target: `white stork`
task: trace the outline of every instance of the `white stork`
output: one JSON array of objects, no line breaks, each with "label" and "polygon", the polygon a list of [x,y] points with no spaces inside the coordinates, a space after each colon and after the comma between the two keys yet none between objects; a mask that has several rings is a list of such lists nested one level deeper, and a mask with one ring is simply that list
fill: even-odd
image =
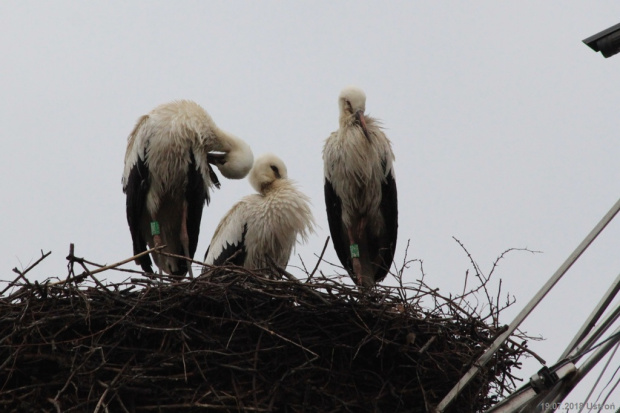
[{"label": "white stork", "polygon": [[246,196],[233,206],[220,222],[205,255],[205,264],[211,265],[234,264],[250,269],[265,268],[268,264],[268,256],[281,267],[286,267],[298,236],[305,242],[309,234],[314,232],[314,219],[311,211],[309,198],[298,190],[294,182],[288,179],[286,166],[281,159],[272,154],[265,154],[257,159],[249,175],[251,186],[259,193]]},{"label": "white stork", "polygon": [[[249,146],[243,141],[218,128],[203,108],[193,101],[181,100],[161,105],[139,119],[128,139],[122,183],[126,198],[126,214],[133,242],[134,255],[145,251],[147,243],[150,248],[166,244],[163,251],[187,257],[192,259],[197,246],[203,207],[209,200],[209,189],[215,185],[219,187],[219,182],[209,163],[216,165],[224,177],[232,179],[241,179],[247,175],[253,164],[253,155]],[[188,271],[192,275],[190,262],[155,253],[153,258],[160,270],[173,275],[183,275]],[[151,259],[146,255],[136,260],[144,271],[152,273]]]},{"label": "white stork", "polygon": [[338,101],[340,113],[338,130],[332,133],[325,143],[323,151],[324,169],[324,187],[327,216],[334,247],[342,264],[356,284],[365,287],[370,287],[385,278],[392,263],[396,244],[398,223],[397,196],[393,165],[394,155],[391,148],[391,144],[375,119],[365,115],[365,93],[357,87],[346,87],[340,94]]}]

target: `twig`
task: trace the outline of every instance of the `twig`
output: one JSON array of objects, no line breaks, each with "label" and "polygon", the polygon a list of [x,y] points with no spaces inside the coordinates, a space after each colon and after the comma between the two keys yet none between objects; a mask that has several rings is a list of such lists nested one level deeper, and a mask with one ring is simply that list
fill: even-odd
[{"label": "twig", "polygon": [[19,271],[16,267],[12,270],[17,273],[23,277],[23,276],[37,265],[44,259],[51,254],[51,250],[47,253],[43,253],[42,249],[41,252],[41,257],[31,265],[23,271]]},{"label": "twig", "polygon": [[308,288],[302,283],[294,276],[287,271],[276,264],[271,257],[267,257],[268,260],[271,266],[277,270],[278,272],[291,281],[297,284],[303,288],[311,294],[316,297],[324,303],[327,303],[326,298],[322,297],[320,293],[312,289]]},{"label": "twig", "polygon": [[[142,252],[131,257],[113,264],[102,267],[87,273],[86,272],[80,275],[75,277],[74,281],[78,279],[83,279],[89,276],[111,269],[115,268],[119,266],[135,260],[141,257],[150,253],[158,251],[166,247],[163,245]],[[63,285],[69,283],[69,279],[64,280],[47,284],[48,286]]]},{"label": "twig", "polygon": [[99,400],[93,412],[94,413],[98,413],[105,398],[110,389],[118,382],[129,365],[134,360],[134,356],[132,356],[129,361],[127,361],[119,373],[115,377],[109,385],[105,385],[105,383],[100,383],[106,388]]},{"label": "twig", "polygon": [[307,278],[307,281],[311,280],[313,276],[317,270],[319,266],[319,265],[323,259],[323,257],[329,243],[330,237],[329,235],[326,240],[322,250],[319,256],[316,264],[314,268]]},{"label": "twig", "polygon": [[437,336],[433,336],[420,348],[421,349],[417,352],[421,354],[425,352],[435,340],[436,340]]},{"label": "twig", "polygon": [[[159,254],[188,261],[191,263],[196,264],[202,266],[206,266],[205,262],[195,260],[186,256],[167,252],[161,251],[160,250]],[[234,253],[237,254],[238,252]],[[233,257],[229,258],[230,259]]]},{"label": "twig", "polygon": [[5,292],[15,285],[19,279],[23,279],[26,284],[30,286],[30,283],[25,276],[26,272],[27,273],[47,257],[51,254],[51,251],[45,253],[41,250],[41,256],[38,260],[23,271],[19,271],[17,268],[13,268],[13,271],[20,275],[13,281],[9,283],[7,287],[0,293],[0,296],[4,295]]}]

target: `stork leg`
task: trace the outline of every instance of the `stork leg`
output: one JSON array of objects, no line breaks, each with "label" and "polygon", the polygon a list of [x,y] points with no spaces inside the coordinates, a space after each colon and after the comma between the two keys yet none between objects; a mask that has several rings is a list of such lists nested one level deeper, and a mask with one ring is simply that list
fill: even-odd
[{"label": "stork leg", "polygon": [[359,220],[356,226],[355,224],[351,227],[347,228],[351,251],[351,257],[353,270],[359,286],[363,286],[363,273],[362,266],[360,258],[360,252],[359,243],[366,226],[366,218],[364,217]]},{"label": "stork leg", "polygon": [[[351,255],[351,260],[354,274],[357,280],[357,285],[362,285],[361,268],[361,264],[359,256],[359,252],[358,245],[356,240],[357,238],[352,228],[348,226],[347,230],[350,243]],[[353,251],[357,251],[357,255],[355,252]]]},{"label": "stork leg", "polygon": [[184,254],[188,259],[187,263],[188,271],[190,278],[193,278],[193,273],[191,265],[192,264],[190,259],[189,248],[189,238],[187,230],[187,202],[184,200],[183,205],[181,225],[181,231],[180,238],[184,253]]}]

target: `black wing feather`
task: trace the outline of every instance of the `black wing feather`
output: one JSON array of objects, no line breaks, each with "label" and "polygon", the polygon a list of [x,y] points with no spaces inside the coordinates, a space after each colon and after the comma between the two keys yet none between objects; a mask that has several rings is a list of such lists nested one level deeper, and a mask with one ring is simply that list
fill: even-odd
[{"label": "black wing feather", "polygon": [[379,282],[385,278],[392,264],[396,247],[398,227],[398,215],[397,190],[395,180],[391,170],[382,184],[382,196],[380,206],[381,213],[384,219],[385,229],[385,236],[381,240],[381,245],[377,245],[379,257],[376,262],[381,263],[375,274],[375,281]]},{"label": "black wing feather", "polygon": [[353,270],[350,255],[350,248],[348,242],[348,238],[346,234],[346,229],[342,222],[342,205],[341,200],[335,192],[331,183],[328,179],[325,178],[324,189],[327,217],[332,241],[338,257],[343,267],[347,270],[349,274],[353,274]]},{"label": "black wing feather", "polygon": [[[243,266],[247,255],[247,251],[245,247],[245,239],[247,232],[248,227],[246,222],[243,229],[241,241],[237,244],[232,244],[228,243],[223,249],[219,256],[215,258],[212,265],[217,266],[228,264],[231,264],[239,266]],[[209,252],[210,245],[206,252],[204,257],[205,262]]]},{"label": "black wing feather", "polygon": [[188,169],[188,181],[186,189],[187,211],[187,220],[186,222],[189,240],[189,258],[193,258],[197,247],[200,229],[200,225],[204,206],[208,196],[203,176],[197,168],[193,153],[190,150],[190,163]]},{"label": "black wing feather", "polygon": [[[139,158],[131,170],[124,190],[126,194],[126,209],[127,219],[132,238],[134,256],[146,250],[146,241],[141,232],[141,224],[142,216],[145,211],[146,197],[150,186],[149,171],[145,161]],[[142,267],[143,271],[152,273],[152,262],[148,254],[136,259],[137,263]]]}]

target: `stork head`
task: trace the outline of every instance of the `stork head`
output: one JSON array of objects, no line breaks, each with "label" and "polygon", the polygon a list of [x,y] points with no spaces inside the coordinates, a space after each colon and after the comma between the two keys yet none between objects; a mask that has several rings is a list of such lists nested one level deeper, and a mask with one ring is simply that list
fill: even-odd
[{"label": "stork head", "polygon": [[208,161],[217,167],[224,177],[231,179],[241,179],[245,177],[252,168],[254,161],[253,153],[248,144],[242,140],[228,135],[227,142],[228,149],[221,153],[208,153]]},{"label": "stork head", "polygon": [[369,139],[368,131],[366,125],[364,113],[365,111],[365,106],[366,96],[363,90],[354,86],[348,86],[342,90],[339,96],[340,120],[341,126],[350,126],[356,123],[362,130],[367,139]]},{"label": "stork head", "polygon": [[249,177],[250,183],[255,190],[260,193],[263,194],[267,188],[274,182],[279,179],[288,179],[287,170],[286,166],[282,160],[273,154],[267,153],[257,158]]}]

